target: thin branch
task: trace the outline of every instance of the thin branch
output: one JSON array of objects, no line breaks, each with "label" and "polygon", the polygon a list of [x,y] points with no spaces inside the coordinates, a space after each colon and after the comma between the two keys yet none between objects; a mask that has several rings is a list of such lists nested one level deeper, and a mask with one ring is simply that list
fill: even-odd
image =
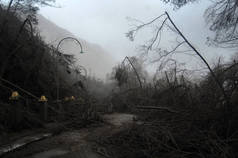
[{"label": "thin branch", "polygon": [[137,28],[130,30],[127,34],[126,32],[126,36],[132,41],[134,40],[134,36],[140,29],[153,23],[157,20],[166,15],[167,14],[163,14],[150,21],[146,23],[142,24],[138,26],[135,27]]},{"label": "thin branch", "polygon": [[187,39],[178,28],[172,20],[167,12],[165,12],[165,13],[170,21],[171,23],[178,32],[179,34],[184,40],[194,51],[201,59],[205,64],[209,70],[213,78],[217,84],[221,91],[223,95],[227,105],[225,106],[226,110],[226,114],[230,113],[231,111],[229,101],[230,103],[229,98],[226,93],[223,86],[220,82],[215,74],[208,63],[205,59],[198,51]]},{"label": "thin branch", "polygon": [[157,31],[155,36],[151,43],[148,47],[148,50],[151,50],[154,44],[158,38],[159,35],[164,25],[168,19],[167,17],[162,23],[162,24]]},{"label": "thin branch", "polygon": [[123,62],[127,59],[132,67],[136,75],[140,85],[140,88],[142,88],[142,83],[139,75],[136,69],[130,59],[126,56],[122,63],[125,63]]},{"label": "thin branch", "polygon": [[187,42],[184,41],[180,43],[174,48],[174,49],[169,52],[170,53],[174,52],[181,46]]},{"label": "thin branch", "polygon": [[[166,15],[166,14],[163,14],[150,21],[148,23],[144,23],[144,24],[140,25],[134,31],[137,31],[143,27],[149,25],[155,22],[157,20]],[[133,30],[132,31],[133,31]]]}]

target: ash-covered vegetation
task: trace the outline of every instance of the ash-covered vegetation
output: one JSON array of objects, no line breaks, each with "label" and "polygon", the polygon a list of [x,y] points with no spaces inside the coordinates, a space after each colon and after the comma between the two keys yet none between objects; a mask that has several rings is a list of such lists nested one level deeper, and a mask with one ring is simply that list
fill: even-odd
[{"label": "ash-covered vegetation", "polygon": [[[220,58],[212,65],[207,61],[205,56],[187,38],[179,28],[167,12],[148,22],[142,22],[135,20],[134,27],[126,35],[131,41],[135,40],[135,36],[146,28],[151,29],[154,33],[148,42],[141,46],[140,57],[152,63],[157,63],[158,67],[157,71],[152,80],[149,80],[144,71],[142,64],[137,64],[140,58],[128,58],[128,63],[124,61],[114,69],[113,76],[117,82],[119,88],[111,96],[110,104],[114,106],[113,110],[133,113],[137,115],[135,124],[118,133],[99,140],[100,144],[103,144],[109,150],[114,149],[111,153],[114,157],[145,157],[149,158],[156,157],[194,157],[222,157],[226,158],[231,157],[237,157],[237,153],[238,109],[238,75],[237,52],[231,57],[229,61],[224,61]],[[228,1],[224,1],[213,1],[211,6],[205,11],[205,17],[210,28],[210,30],[215,32],[215,37],[208,37],[206,42],[211,46],[227,48],[237,48],[237,0]],[[201,70],[193,70],[180,61],[181,54],[195,57],[201,61],[205,68]],[[160,46],[162,40],[167,38],[162,33],[170,31],[174,36],[174,42],[171,42],[172,50]],[[174,5],[176,10],[189,3],[197,1],[179,1],[173,0],[164,2]]]},{"label": "ash-covered vegetation", "polygon": [[[113,149],[118,157],[153,157],[157,156],[162,157],[237,157],[237,132],[238,128],[237,124],[238,120],[237,109],[238,98],[237,87],[237,75],[238,69],[237,64],[232,61],[227,63],[218,63],[213,69],[220,82],[223,83],[223,87],[229,98],[229,104],[226,104],[223,95],[209,72],[199,81],[195,82],[186,76],[186,72],[181,73],[176,71],[176,68],[161,72],[159,78],[150,83],[142,82],[142,89],[133,70],[120,65],[116,69],[115,77],[118,81],[118,85],[120,85],[120,90],[112,94],[110,103],[114,106],[113,109],[119,112],[129,112],[137,115],[135,124],[115,135],[109,136],[100,141],[108,150]],[[226,109],[226,105],[229,105],[231,109],[227,116]],[[142,79],[143,75],[139,73]]]},{"label": "ash-covered vegetation", "polygon": [[[8,131],[15,132],[25,129],[41,127],[48,123],[68,124],[64,129],[84,127],[93,122],[101,120],[99,113],[111,113],[115,112],[130,113],[136,115],[134,124],[126,126],[117,132],[103,137],[96,141],[107,150],[109,156],[122,158],[127,157],[144,157],[148,158],[161,157],[190,157],[195,158],[214,157],[233,158],[237,157],[238,137],[238,61],[237,53],[228,61],[217,60],[213,66],[205,58],[180,30],[171,18],[167,12],[148,22],[134,26],[126,35],[133,42],[137,33],[147,27],[153,28],[154,33],[150,40],[141,47],[140,56],[127,57],[119,64],[113,68],[112,72],[107,78],[111,81],[106,83],[93,77],[84,76],[75,64],[78,63],[72,55],[68,55],[58,51],[53,47],[48,45],[43,42],[35,27],[37,23],[35,16],[37,9],[37,5],[49,5],[53,6],[52,1],[12,1],[7,5],[1,3],[0,14],[0,134],[5,135]],[[237,48],[237,0],[226,0],[222,1],[218,0],[206,11],[205,15],[211,30],[215,32],[215,37],[209,37],[207,42],[211,45],[221,47]],[[190,48],[189,52],[203,63],[206,69],[202,71],[192,70],[180,63],[179,56],[182,51],[186,56],[187,52],[182,50],[185,46]],[[173,32],[177,44],[170,50],[160,48],[160,43],[164,30]],[[150,61],[151,53],[153,57],[152,62],[158,65],[157,73],[152,76],[147,72],[144,64],[145,60]],[[39,101],[41,95],[47,96],[49,108],[47,122],[42,117],[42,111],[43,103]],[[182,9],[184,5],[197,1],[163,0],[174,5],[176,9]],[[17,100],[8,100],[13,91],[18,91],[21,97]],[[60,103],[56,100],[59,94]]]},{"label": "ash-covered vegetation", "polygon": [[[55,47],[46,44],[42,39],[37,28],[37,20],[36,16],[39,6],[50,6],[54,7],[54,0],[43,1],[34,0],[28,1],[18,1],[12,0],[8,2],[0,2],[0,134],[1,136],[0,141],[2,142],[6,134],[13,132],[19,132],[26,129],[31,129],[43,127],[49,123],[62,124],[68,121],[69,127],[83,127],[98,119],[94,109],[96,98],[90,94],[87,88],[87,83],[82,69],[80,69],[74,56],[63,52],[58,51]],[[44,103],[40,101],[41,96],[45,96],[47,100],[48,111],[47,112],[47,120],[42,119],[44,115]],[[10,98],[16,91],[20,95],[15,98]]]}]

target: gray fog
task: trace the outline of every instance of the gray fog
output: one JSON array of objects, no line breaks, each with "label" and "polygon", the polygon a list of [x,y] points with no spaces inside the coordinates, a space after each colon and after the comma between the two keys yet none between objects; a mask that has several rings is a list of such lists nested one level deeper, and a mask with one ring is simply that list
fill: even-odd
[{"label": "gray fog", "polygon": [[[48,19],[63,28],[71,32],[76,36],[87,41],[98,44],[104,48],[108,52],[118,61],[122,60],[126,56],[136,55],[138,53],[136,48],[147,40],[150,35],[145,33],[139,36],[134,42],[130,42],[125,36],[125,33],[132,27],[130,21],[128,21],[128,17],[136,19],[145,22],[151,20],[167,11],[184,34],[205,57],[210,63],[222,55],[225,59],[229,59],[229,56],[235,51],[219,48],[209,47],[205,44],[207,36],[211,36],[214,34],[209,31],[209,27],[205,22],[203,15],[205,10],[209,5],[209,1],[200,1],[196,3],[188,5],[178,10],[174,10],[172,5],[165,5],[162,1],[158,0],[99,0],[56,0],[57,4],[60,8],[45,7],[40,9],[40,13]],[[163,43],[162,47],[171,48],[172,46],[171,34],[169,34],[162,37],[168,41]]]}]

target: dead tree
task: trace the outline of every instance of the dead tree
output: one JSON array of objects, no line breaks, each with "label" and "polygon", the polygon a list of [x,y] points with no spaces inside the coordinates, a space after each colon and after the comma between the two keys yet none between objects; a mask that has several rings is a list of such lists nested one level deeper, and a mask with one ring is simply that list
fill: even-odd
[{"label": "dead tree", "polygon": [[126,56],[122,63],[124,64],[125,60],[128,60],[133,69],[133,70],[135,73],[137,77],[138,81],[140,85],[140,88],[142,88],[142,83],[139,75],[136,69],[130,59]]},{"label": "dead tree", "polygon": [[148,54],[153,48],[157,41],[157,47],[158,47],[159,44],[161,39],[161,33],[164,27],[166,27],[177,34],[181,37],[183,41],[178,43],[179,44],[170,51],[161,51],[161,49],[160,48],[156,48],[155,51],[159,52],[159,60],[157,60],[157,62],[164,58],[169,56],[169,55],[177,53],[176,50],[180,47],[185,44],[191,48],[192,49],[187,51],[193,51],[202,61],[206,66],[211,74],[211,75],[219,88],[224,98],[225,102],[224,110],[225,110],[224,114],[225,114],[224,118],[226,126],[228,125],[228,120],[229,122],[228,116],[232,115],[231,114],[230,100],[227,94],[226,93],[224,88],[222,84],[206,60],[197,49],[193,46],[179,29],[171,18],[167,12],[165,12],[165,13],[146,23],[137,26],[128,32],[126,35],[132,42],[134,39],[135,34],[141,29],[145,27],[153,24],[157,21],[162,19],[161,25],[156,27],[156,31],[154,36],[149,42],[149,44],[143,46],[144,51]]}]

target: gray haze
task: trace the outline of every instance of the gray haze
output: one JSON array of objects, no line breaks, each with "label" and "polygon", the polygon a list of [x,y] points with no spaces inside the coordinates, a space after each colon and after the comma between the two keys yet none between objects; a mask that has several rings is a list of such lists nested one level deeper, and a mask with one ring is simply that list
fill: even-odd
[{"label": "gray haze", "polygon": [[60,40],[66,37],[74,37],[78,39],[82,45],[83,46],[83,50],[84,54],[80,53],[80,48],[78,44],[74,41],[70,40],[66,40],[60,45],[59,50],[67,54],[74,54],[78,62],[77,65],[80,65],[86,68],[87,72],[88,75],[97,77],[103,79],[105,78],[106,74],[110,73],[112,68],[115,64],[116,62],[112,56],[102,48],[99,45],[91,43],[83,39],[74,36],[73,34],[66,30],[56,25],[42,16],[38,14],[38,27],[39,31],[45,42],[55,46],[56,47]]},{"label": "gray haze", "polygon": [[[55,8],[45,7],[41,9],[40,13],[50,20],[73,33],[75,35],[90,42],[96,43],[100,45],[105,49],[118,61],[122,60],[126,55],[131,56],[137,53],[135,48],[140,44],[143,44],[148,38],[148,34],[143,34],[137,38],[136,42],[131,42],[125,37],[125,33],[131,28],[130,23],[127,19],[128,16],[143,21],[148,21],[164,12],[165,10],[168,11],[175,22],[185,35],[202,53],[211,62],[218,58],[221,55],[227,59],[233,51],[209,47],[205,43],[207,36],[212,34],[209,30],[202,15],[209,4],[209,1],[204,1],[186,6],[180,10],[174,11],[171,5],[166,5],[159,0],[58,0],[57,3],[62,8]],[[171,48],[170,34],[164,36],[167,40],[163,47]]]}]

